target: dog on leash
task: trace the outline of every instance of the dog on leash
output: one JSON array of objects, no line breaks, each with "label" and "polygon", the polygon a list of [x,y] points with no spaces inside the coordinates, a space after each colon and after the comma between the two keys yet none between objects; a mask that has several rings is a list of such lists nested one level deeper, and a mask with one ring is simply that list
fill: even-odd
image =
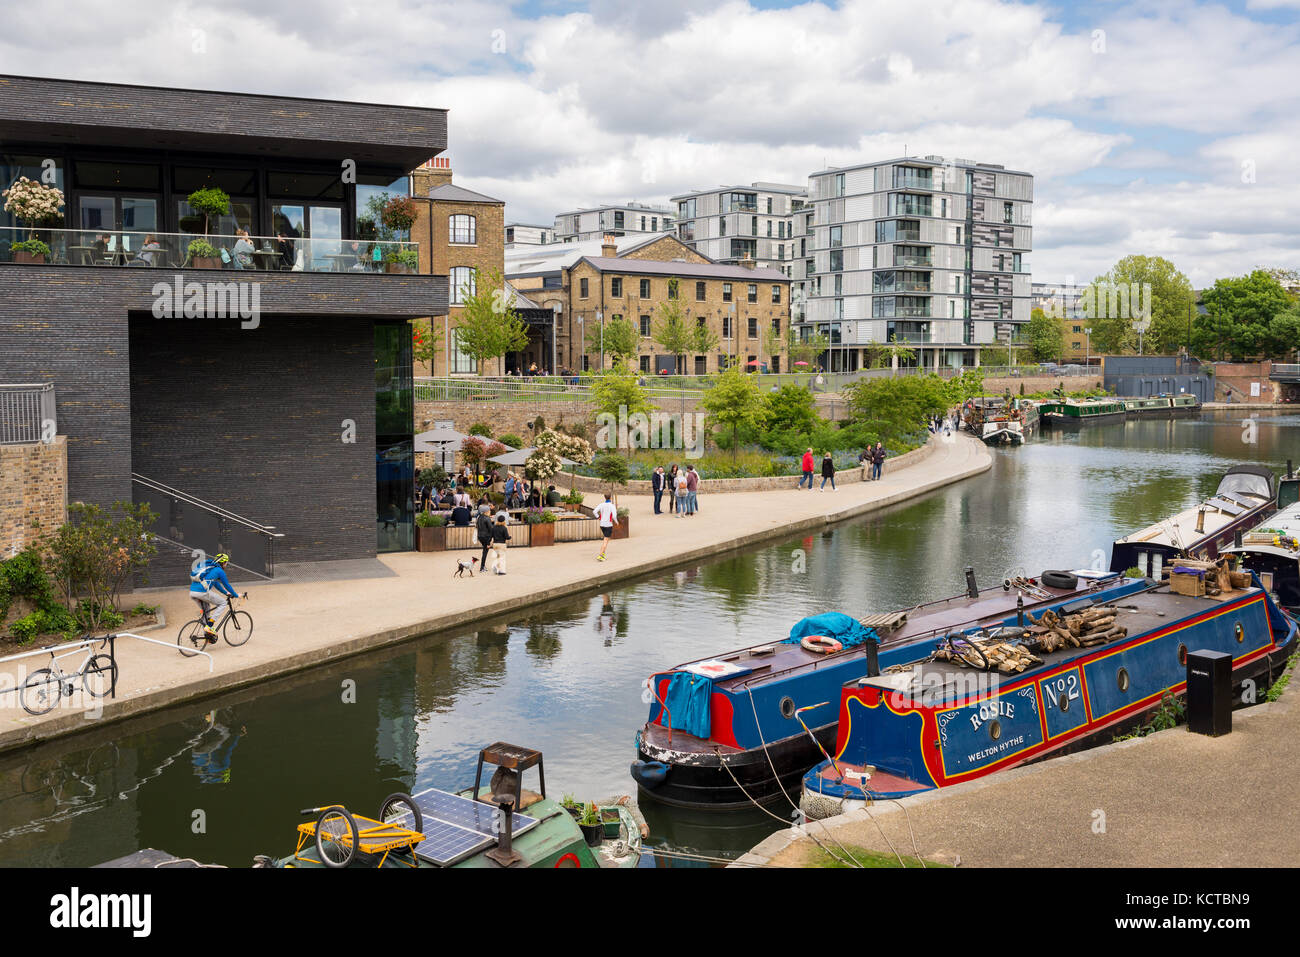
[{"label": "dog on leash", "polygon": [[468,561],[461,559],[457,559],[457,567],[453,577],[463,577],[465,572],[469,571],[470,577],[474,577],[474,568],[477,564],[479,558],[473,557]]}]

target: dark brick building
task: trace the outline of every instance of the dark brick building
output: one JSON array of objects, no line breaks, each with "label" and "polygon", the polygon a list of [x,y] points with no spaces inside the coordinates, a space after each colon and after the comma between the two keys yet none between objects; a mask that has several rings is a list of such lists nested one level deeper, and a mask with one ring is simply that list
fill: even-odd
[{"label": "dark brick building", "polygon": [[[278,562],[348,559],[411,546],[412,401],[409,320],[447,313],[448,278],[433,274],[408,233],[385,223],[384,202],[410,193],[409,172],[447,145],[444,110],[0,76],[0,189],[25,176],[64,191],[64,220],[33,225],[0,212],[0,383],[54,383],[59,434],[67,437],[70,501],[149,500],[161,514],[157,532],[187,549],[226,548],[238,565],[264,572],[266,535],[257,526],[274,526]],[[205,220],[187,201],[194,190],[217,186],[231,197],[229,212]],[[20,255],[13,244],[35,237],[49,248],[38,257]]]}]

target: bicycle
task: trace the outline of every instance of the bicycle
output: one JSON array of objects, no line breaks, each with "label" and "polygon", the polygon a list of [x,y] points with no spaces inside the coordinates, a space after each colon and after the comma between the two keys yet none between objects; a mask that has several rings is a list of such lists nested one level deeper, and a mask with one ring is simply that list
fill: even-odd
[{"label": "bicycle", "polygon": [[[93,697],[102,698],[115,689],[118,676],[118,665],[112,655],[92,652],[93,644],[88,642],[82,646],[86,656],[77,671],[68,674],[59,666],[59,660],[78,654],[77,649],[58,656],[55,651],[58,646],[44,646],[51,654],[51,666],[32,672],[20,688],[20,702],[25,711],[33,715],[47,714],[57,706],[62,697],[75,695],[75,680],[80,677],[85,691]],[[106,636],[99,644],[102,649],[109,641]]]},{"label": "bicycle", "polygon": [[[248,612],[234,609],[233,603],[236,599],[232,597],[227,605],[226,614],[214,626],[214,630],[219,630],[229,646],[236,647],[243,645],[251,638],[253,631],[253,619]],[[201,650],[206,649],[209,642],[204,629],[205,619],[201,617],[187,623],[181,628],[177,639],[178,649],[183,657],[193,657]],[[238,598],[247,600],[247,592]]]}]

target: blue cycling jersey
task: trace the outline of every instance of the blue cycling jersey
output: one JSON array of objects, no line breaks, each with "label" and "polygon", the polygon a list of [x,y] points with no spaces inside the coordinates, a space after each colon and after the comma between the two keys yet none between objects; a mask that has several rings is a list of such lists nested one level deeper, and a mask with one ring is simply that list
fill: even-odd
[{"label": "blue cycling jersey", "polygon": [[196,574],[197,580],[192,581],[190,589],[191,595],[205,595],[209,587],[229,597],[237,597],[237,593],[233,589],[223,568],[219,565],[209,560]]}]

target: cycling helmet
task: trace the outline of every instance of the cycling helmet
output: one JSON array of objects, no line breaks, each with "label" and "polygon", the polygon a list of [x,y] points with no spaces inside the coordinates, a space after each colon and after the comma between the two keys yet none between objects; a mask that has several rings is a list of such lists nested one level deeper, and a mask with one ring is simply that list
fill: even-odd
[{"label": "cycling helmet", "polygon": [[213,560],[215,563],[222,564],[228,563],[230,559],[228,555],[224,553],[218,553]]}]

